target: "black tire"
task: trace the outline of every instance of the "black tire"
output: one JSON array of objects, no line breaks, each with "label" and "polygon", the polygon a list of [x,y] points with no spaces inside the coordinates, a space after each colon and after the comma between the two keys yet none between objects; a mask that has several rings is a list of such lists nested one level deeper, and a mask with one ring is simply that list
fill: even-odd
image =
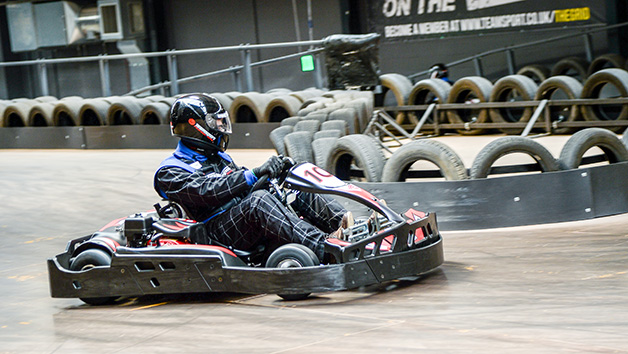
[{"label": "black tire", "polygon": [[271,100],[272,96],[255,92],[246,92],[248,93],[241,94],[234,98],[229,109],[230,116],[233,121],[238,123],[253,122],[265,122],[264,113],[268,104]]},{"label": "black tire", "polygon": [[[80,124],[79,117],[80,111],[82,104],[82,98],[76,98],[69,99],[68,97],[56,102],[55,108],[53,112],[53,116],[54,126],[76,126]],[[6,117],[6,111],[5,114]]]},{"label": "black tire", "polygon": [[296,116],[292,117],[290,117],[286,118],[281,121],[280,125],[283,126],[287,125],[292,126],[296,125],[301,119],[302,121],[302,117]]},{"label": "black tire", "polygon": [[111,100],[111,104],[107,112],[107,125],[134,125],[139,124],[141,114],[143,107],[138,99],[129,97],[117,97]]},{"label": "black tire", "polygon": [[559,61],[553,66],[550,74],[553,76],[563,75],[572,77],[580,82],[584,82],[588,76],[588,72],[589,62],[584,59],[577,57],[569,57],[563,59]]},{"label": "black tire", "polygon": [[[582,91],[582,84],[577,80],[568,76],[561,75],[552,77],[544,81],[538,88],[535,96],[535,100],[556,100],[579,99]],[[563,121],[570,122],[578,120],[581,116],[579,107],[576,105],[567,105],[565,106],[552,106],[549,108],[550,114],[550,120],[553,122],[561,122]],[[572,128],[561,128],[553,130],[555,134],[569,134],[575,130]]]},{"label": "black tire", "polygon": [[372,137],[365,135],[358,134],[356,135],[349,135],[339,138],[330,153],[326,165],[326,169],[333,174],[342,180],[351,180],[351,166],[354,165],[364,173],[365,179],[369,182],[380,182],[385,161],[384,155],[377,141]]},{"label": "black tire", "polygon": [[[284,268],[305,267],[318,266],[320,261],[313,251],[301,244],[292,243],[281,246],[271,253],[265,265],[266,268]],[[282,299],[290,301],[301,300],[307,298],[311,293],[305,293],[303,294],[278,294]]]},{"label": "black tire", "polygon": [[170,116],[170,111],[171,107],[163,102],[155,102],[145,105],[143,108],[140,115],[140,123],[143,125],[151,125],[168,124]]},{"label": "black tire", "polygon": [[[312,142],[312,148],[314,159],[314,164],[326,170],[328,169],[326,165],[328,157],[331,151],[338,140],[339,136],[332,136],[330,137],[321,137],[315,138]],[[338,132],[336,131],[328,130],[327,132]]]},{"label": "black tire", "polygon": [[[111,266],[111,255],[103,250],[99,249],[87,249],[79,254],[70,261],[70,270],[75,271],[84,271],[95,267],[106,266]],[[95,298],[79,298],[84,302],[91,305],[101,305],[113,302],[118,297],[97,297]]]},{"label": "black tire", "polygon": [[581,164],[583,156],[590,148],[597,147],[601,149],[609,163],[628,161],[628,151],[620,139],[616,135],[607,129],[599,128],[587,128],[576,133],[570,137],[562,148],[558,162],[561,169],[566,170],[578,168]]},{"label": "black tire", "polygon": [[[451,85],[443,80],[439,79],[426,79],[420,81],[414,85],[408,99],[408,105],[426,105],[434,103],[438,104],[445,103],[448,101]],[[425,111],[413,111],[408,113],[408,120],[412,123],[416,124],[423,115]],[[440,123],[446,120],[446,112],[441,110],[438,114],[438,119]],[[428,123],[433,123],[432,115],[425,121]]]},{"label": "black tire", "polygon": [[337,130],[341,132],[341,136],[348,135],[348,127],[346,121],[342,120],[329,120],[322,123],[320,129],[321,131],[328,130]]},{"label": "black tire", "polygon": [[285,125],[286,126],[281,126],[271,131],[269,135],[272,144],[279,155],[286,155],[286,150],[285,146],[284,139],[286,135],[293,132],[293,126]]},{"label": "black tire", "polygon": [[442,176],[447,180],[463,180],[468,178],[466,169],[460,157],[450,148],[446,145],[438,141],[432,140],[416,140],[404,145],[394,152],[384,166],[383,171],[382,182],[402,182],[406,180],[409,169],[416,162],[420,160],[426,160],[438,166]]},{"label": "black tire", "polygon": [[215,92],[216,93],[211,93],[210,95],[218,100],[225,110],[229,111],[231,105],[233,101],[233,99],[223,93]]},{"label": "black tire", "polygon": [[285,93],[283,95],[273,98],[268,104],[263,114],[264,116],[263,121],[268,122],[279,122],[288,117],[295,116],[299,110],[301,105],[301,101],[295,97],[289,95]]},{"label": "black tire", "polygon": [[[375,106],[402,106],[406,104],[413,85],[409,78],[403,75],[395,73],[390,73],[388,74],[384,74],[379,77],[382,88],[383,89],[381,94],[376,95],[375,100]],[[405,112],[396,112],[395,120],[402,121],[405,119]],[[389,112],[389,114],[395,114],[395,112]]]},{"label": "black tire", "polygon": [[316,110],[318,111],[313,111],[307,114],[303,119],[312,120],[316,120],[320,122],[321,124],[327,120],[328,118],[328,113],[324,111],[320,110]]},{"label": "black tire", "polygon": [[611,53],[607,53],[609,54],[604,54],[597,57],[591,62],[588,68],[588,77],[599,71],[604,69],[611,68],[616,68],[623,69],[626,64],[626,60],[622,55]]},{"label": "black tire", "polygon": [[356,134],[360,132],[360,126],[359,119],[356,112],[354,108],[343,108],[332,111],[329,115],[328,120],[344,120],[347,124],[349,134]]},{"label": "black tire", "polygon": [[53,112],[55,107],[54,103],[48,102],[39,102],[32,106],[29,112],[28,119],[28,126],[34,127],[41,126],[53,126]]},{"label": "black tire", "polygon": [[[472,76],[457,80],[452,87],[449,94],[448,103],[465,103],[470,102],[471,107],[475,101],[482,103],[488,102],[493,86],[491,82],[485,78],[477,76]],[[459,109],[455,110],[447,110],[447,118],[450,123],[485,123],[488,119],[488,113],[487,109]],[[472,129],[461,129],[457,131],[463,135],[475,135],[483,133],[485,129]]]},{"label": "black tire", "polygon": [[307,131],[313,133],[319,130],[321,122],[319,120],[313,119],[307,119],[307,117],[304,118],[306,119],[303,119],[296,123],[294,127],[294,131]]},{"label": "black tire", "polygon": [[550,77],[550,69],[543,65],[535,64],[531,64],[533,65],[528,65],[523,67],[517,71],[516,75],[522,75],[526,76],[530,78],[538,85],[539,85],[548,78]]},{"label": "black tire", "polygon": [[82,101],[82,105],[79,112],[79,117],[80,125],[85,126],[100,126],[104,125],[107,120],[107,114],[108,110],[111,105],[107,100],[100,98],[96,98],[92,99],[87,99]]},{"label": "black tire", "polygon": [[360,132],[363,132],[369,122],[370,118],[370,113],[368,113],[372,110],[368,108],[368,100],[363,98],[359,99],[353,99],[349,101],[344,104],[345,108],[353,108],[356,112],[359,125],[360,129]]},{"label": "black tire", "polygon": [[546,148],[537,142],[527,137],[512,136],[497,139],[489,143],[479,152],[474,161],[470,170],[470,177],[473,179],[486,178],[491,172],[492,165],[500,158],[506,155],[516,153],[523,153],[528,155],[534,159],[542,172],[549,172],[558,171],[559,167],[556,160]]},{"label": "black tire", "polygon": [[284,142],[286,151],[286,155],[294,159],[297,163],[302,162],[314,162],[311,143],[313,138],[313,133],[308,131],[296,131],[286,135],[284,138]]},{"label": "black tire", "polygon": [[[530,101],[534,99],[536,92],[538,88],[536,83],[529,77],[522,75],[509,75],[498,80],[493,87],[489,100],[491,102],[513,102]],[[525,122],[529,121],[534,111],[533,107],[521,107],[517,108],[490,108],[489,112],[491,120],[496,123],[508,123]],[[519,134],[524,130],[521,128],[502,128],[501,131],[507,134]]]},{"label": "black tire", "polygon": [[314,133],[313,140],[321,139],[322,138],[329,138],[331,137],[335,138],[339,138],[344,135],[343,134],[340,130],[330,129],[326,129],[328,130],[324,130],[318,131]]},{"label": "black tire", "polygon": [[3,119],[4,123],[1,126],[8,127],[25,127],[28,121],[30,111],[33,107],[33,103],[24,101],[25,102],[11,102],[4,108]]},{"label": "black tire", "polygon": [[[581,98],[586,99],[628,97],[628,72],[622,69],[613,69],[603,69],[593,74],[585,83],[582,90]],[[582,105],[581,110],[585,120],[592,121],[601,121],[624,120],[628,119],[628,105]],[[622,127],[608,128],[616,132],[621,131]]]}]

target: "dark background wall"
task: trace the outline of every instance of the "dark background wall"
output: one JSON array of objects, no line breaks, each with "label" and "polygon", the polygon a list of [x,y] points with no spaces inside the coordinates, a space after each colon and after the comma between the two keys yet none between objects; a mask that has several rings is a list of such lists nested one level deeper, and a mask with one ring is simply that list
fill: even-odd
[{"label": "dark background wall", "polygon": [[[138,40],[138,46],[144,52],[236,45],[247,43],[270,43],[296,41],[296,37],[291,0],[143,0],[146,28],[146,35]],[[409,75],[425,70],[434,62],[449,62],[492,49],[570,33],[577,33],[578,29],[555,27],[546,29],[515,31],[504,33],[485,32],[453,37],[431,37],[400,41],[381,40],[379,61],[382,74],[394,72]],[[321,39],[331,34],[346,33],[367,33],[373,29],[368,20],[374,4],[381,6],[385,1],[349,0],[312,0],[314,39]],[[100,77],[97,63],[54,65],[48,68],[49,94],[59,97],[77,95],[85,97],[97,97],[101,95]],[[0,60],[9,61],[43,58],[55,58],[120,53],[114,42],[103,42],[14,53],[10,46],[5,5],[0,7]],[[268,66],[254,71],[254,90],[263,92],[275,88],[303,89],[314,85],[313,74],[301,72],[298,61],[294,60]],[[560,59],[569,56],[584,56],[584,42],[580,36],[567,40],[515,51],[516,67],[536,63],[551,65]],[[38,96],[41,92],[36,66],[0,68],[0,99]],[[178,77],[184,77],[221,69],[240,64],[242,60],[239,50],[217,54],[187,55],[178,57]],[[592,36],[594,55],[613,52],[628,56],[627,28],[607,33],[601,32]],[[223,75],[215,78],[180,85],[181,92],[201,91],[212,92],[226,92],[235,90],[234,76]],[[112,95],[121,95],[131,90],[128,65],[122,61],[110,61]],[[626,0],[605,0],[604,5],[607,24],[628,21]],[[483,60],[484,75],[494,81],[507,73],[506,55],[494,55]],[[150,59],[151,83],[157,83],[168,79],[166,59]],[[306,1],[297,1],[301,40],[308,40],[308,29]],[[252,52],[253,60],[265,59],[295,52],[285,49],[257,50]],[[475,74],[473,62],[452,68],[451,75],[454,79]],[[88,3],[96,0],[78,0],[77,3]]]}]

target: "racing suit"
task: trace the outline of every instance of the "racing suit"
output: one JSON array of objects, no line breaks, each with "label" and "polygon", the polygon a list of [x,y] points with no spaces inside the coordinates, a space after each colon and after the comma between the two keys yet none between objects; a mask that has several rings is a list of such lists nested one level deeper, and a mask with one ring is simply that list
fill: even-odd
[{"label": "racing suit", "polygon": [[[338,229],[346,210],[336,201],[322,195],[300,192],[291,206],[301,217],[295,215],[272,194],[265,189],[249,193],[257,178],[250,170],[236,166],[230,156],[223,152],[218,151],[208,156],[202,155],[180,142],[174,153],[163,161],[154,176],[154,188],[164,198],[176,202],[185,208],[189,217],[204,223],[209,238],[241,250],[250,250],[267,241],[277,245],[294,242],[303,244],[309,248],[322,260],[324,253],[324,241],[328,234]],[[198,243],[211,243],[211,240],[192,240]]]}]

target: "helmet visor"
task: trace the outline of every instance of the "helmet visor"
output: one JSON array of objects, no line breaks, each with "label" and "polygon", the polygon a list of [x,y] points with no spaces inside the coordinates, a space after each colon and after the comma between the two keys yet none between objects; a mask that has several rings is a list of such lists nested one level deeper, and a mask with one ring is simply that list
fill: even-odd
[{"label": "helmet visor", "polygon": [[208,117],[206,117],[206,120],[208,127],[224,134],[232,134],[232,128],[230,120],[229,115],[226,111],[222,110],[218,112],[213,114],[208,114]]}]

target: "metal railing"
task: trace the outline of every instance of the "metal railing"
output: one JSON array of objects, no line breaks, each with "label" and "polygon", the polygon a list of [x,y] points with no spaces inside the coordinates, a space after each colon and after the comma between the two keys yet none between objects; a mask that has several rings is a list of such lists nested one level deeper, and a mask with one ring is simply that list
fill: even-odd
[{"label": "metal railing", "polygon": [[[628,120],[567,121],[551,121],[551,107],[557,107],[597,105],[603,106],[612,105],[628,105],[628,98],[599,98],[597,99],[546,100],[535,101],[503,102],[492,102],[468,104],[464,103],[456,103],[400,106],[376,107],[370,121],[363,133],[378,137],[385,137],[402,145],[404,140],[410,140],[421,139],[441,135],[444,130],[450,130],[467,131],[477,129],[522,129],[521,136],[528,136],[533,129],[545,131],[535,136],[542,136],[550,134],[557,129],[564,128],[577,128],[600,127],[610,128],[617,127],[628,127]],[[481,123],[475,122],[453,123],[441,122],[439,118],[443,111],[458,110],[501,109],[524,108],[535,108],[529,122],[491,122]],[[395,118],[391,117],[387,112],[416,112],[424,111],[417,123],[408,125],[398,123]],[[390,152],[389,146],[382,144],[383,148]],[[431,116],[432,122],[426,123]],[[422,133],[429,130],[429,134]],[[539,121],[542,116],[543,120]]]},{"label": "metal railing", "polygon": [[[271,64],[286,60],[297,58],[303,55],[311,54],[315,55],[316,64],[314,68],[314,79],[316,87],[321,88],[323,79],[320,64],[319,54],[323,49],[314,47],[322,45],[323,40],[315,40],[311,41],[284,42],[265,44],[245,44],[230,46],[180,50],[170,50],[158,52],[106,55],[51,59],[42,59],[8,62],[0,62],[0,68],[19,66],[37,66],[42,96],[49,95],[48,74],[48,66],[56,64],[65,64],[89,62],[98,62],[99,66],[101,90],[102,96],[111,96],[109,61],[137,58],[151,58],[166,57],[168,69],[168,81],[138,89],[128,93],[125,95],[135,95],[145,92],[169,87],[171,96],[179,94],[179,84],[207,78],[214,76],[231,73],[234,78],[234,84],[237,91],[254,91],[252,68]],[[230,51],[240,51],[242,60],[241,65],[233,66],[220,70],[184,78],[178,78],[177,58],[181,56],[209,53],[229,52]],[[275,58],[252,62],[251,57],[251,50],[300,47],[309,46],[308,50]],[[241,81],[245,82],[243,87]]]},{"label": "metal railing", "polygon": [[[480,76],[484,76],[482,64],[482,58],[496,54],[505,53],[509,74],[516,74],[516,69],[514,54],[514,50],[535,46],[574,37],[583,36],[584,47],[586,58],[589,62],[593,60],[593,47],[591,39],[591,34],[598,32],[610,30],[628,26],[628,21],[622,23],[582,30],[578,33],[572,33],[521,44],[508,46],[483,52],[472,56],[451,62],[446,64],[449,68],[469,62],[473,60],[476,75]],[[413,80],[428,73],[429,69],[407,76]],[[572,30],[578,30],[577,27]]]}]

